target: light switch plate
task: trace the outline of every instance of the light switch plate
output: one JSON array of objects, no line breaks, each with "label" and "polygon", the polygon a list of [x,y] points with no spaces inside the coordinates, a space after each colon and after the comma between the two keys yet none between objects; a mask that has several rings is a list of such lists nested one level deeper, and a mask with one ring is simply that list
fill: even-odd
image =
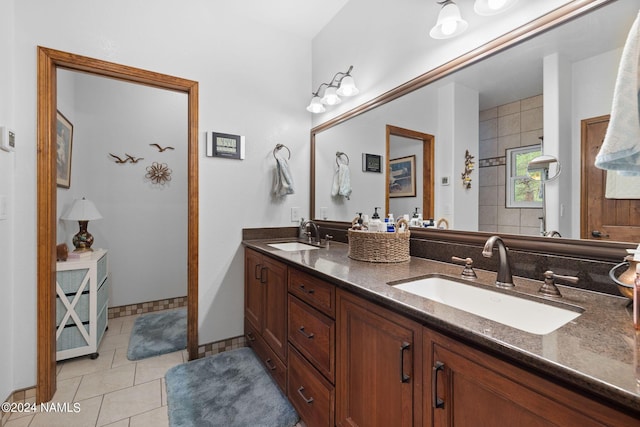
[{"label": "light switch plate", "polygon": [[298,222],[300,219],[300,208],[298,207],[292,207],[291,210],[291,222]]},{"label": "light switch plate", "polygon": [[15,151],[15,132],[3,125],[0,129],[0,149],[7,151]]},{"label": "light switch plate", "polygon": [[5,220],[8,218],[8,214],[7,197],[6,195],[0,195],[0,220]]}]

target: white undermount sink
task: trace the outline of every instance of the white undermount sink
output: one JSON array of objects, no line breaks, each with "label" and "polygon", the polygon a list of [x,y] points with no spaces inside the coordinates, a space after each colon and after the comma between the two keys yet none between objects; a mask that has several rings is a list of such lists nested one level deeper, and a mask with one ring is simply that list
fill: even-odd
[{"label": "white undermount sink", "polygon": [[281,243],[274,243],[266,244],[269,246],[279,250],[291,252],[295,251],[319,249],[319,247],[299,242],[285,242]]},{"label": "white undermount sink", "polygon": [[581,315],[582,311],[578,306],[573,310],[530,300],[463,283],[440,275],[433,275],[392,286],[396,288],[482,317],[532,334],[543,335],[550,333]]}]

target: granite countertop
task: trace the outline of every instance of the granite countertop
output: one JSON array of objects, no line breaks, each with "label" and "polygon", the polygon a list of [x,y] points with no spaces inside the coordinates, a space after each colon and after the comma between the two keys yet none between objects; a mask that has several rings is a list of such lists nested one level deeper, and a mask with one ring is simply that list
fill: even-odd
[{"label": "granite countertop", "polygon": [[[459,278],[464,266],[413,257],[408,261],[394,264],[380,264],[357,261],[348,258],[348,244],[331,242],[328,248],[287,252],[267,246],[272,240],[244,240],[244,245],[277,258],[284,262],[316,275],[338,286],[397,311],[429,327],[487,350],[491,350],[534,370],[544,377],[563,382],[571,388],[577,388],[640,414],[640,335],[635,331],[627,299],[558,285],[563,297],[558,300],[536,294],[543,282],[513,276],[516,288],[505,292],[523,294],[527,298],[545,299],[553,304],[557,301],[582,308],[584,312],[576,319],[546,335],[531,334],[397,289],[387,284],[436,273]],[[473,283],[494,289],[496,273],[475,269],[478,276]]]}]

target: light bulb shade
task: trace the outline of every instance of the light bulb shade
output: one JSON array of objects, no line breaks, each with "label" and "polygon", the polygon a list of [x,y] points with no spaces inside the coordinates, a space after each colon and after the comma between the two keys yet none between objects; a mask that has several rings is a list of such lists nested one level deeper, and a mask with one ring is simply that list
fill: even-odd
[{"label": "light bulb shade", "polygon": [[336,93],[341,96],[353,96],[359,93],[359,91],[355,85],[353,77],[348,75],[343,77],[337,90]]},{"label": "light bulb shade", "polygon": [[503,12],[507,10],[517,3],[517,0],[476,0],[474,4],[474,11],[478,14],[484,16],[494,15]]},{"label": "light bulb shade", "polygon": [[337,94],[336,87],[332,86],[329,86],[325,91],[324,95],[321,101],[323,103],[321,104],[330,105],[335,105],[340,104],[341,100]]},{"label": "light bulb shade", "polygon": [[101,219],[102,217],[98,210],[92,202],[84,198],[80,199],[75,199],[68,211],[63,215],[62,215],[61,219],[66,220],[87,221]]},{"label": "light bulb shade", "polygon": [[326,110],[319,97],[318,96],[314,96],[311,101],[310,103],[306,108],[308,112],[315,113],[315,114],[325,112]]},{"label": "light bulb shade", "polygon": [[444,4],[438,16],[437,24],[430,30],[430,36],[435,39],[444,39],[453,37],[459,35],[467,29],[468,24],[461,16],[458,6],[452,1]]}]

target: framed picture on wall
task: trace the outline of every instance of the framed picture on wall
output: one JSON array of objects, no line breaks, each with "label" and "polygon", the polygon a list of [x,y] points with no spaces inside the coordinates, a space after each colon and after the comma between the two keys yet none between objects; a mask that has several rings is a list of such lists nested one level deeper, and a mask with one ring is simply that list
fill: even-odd
[{"label": "framed picture on wall", "polygon": [[389,198],[406,197],[416,197],[416,155],[408,156],[389,160]]},{"label": "framed picture on wall", "polygon": [[373,172],[382,173],[382,156],[373,154],[362,153],[362,168],[363,172]]},{"label": "framed picture on wall", "polygon": [[56,139],[57,157],[56,155],[57,172],[56,179],[57,187],[70,188],[71,163],[73,136],[73,124],[59,111],[57,111]]}]

